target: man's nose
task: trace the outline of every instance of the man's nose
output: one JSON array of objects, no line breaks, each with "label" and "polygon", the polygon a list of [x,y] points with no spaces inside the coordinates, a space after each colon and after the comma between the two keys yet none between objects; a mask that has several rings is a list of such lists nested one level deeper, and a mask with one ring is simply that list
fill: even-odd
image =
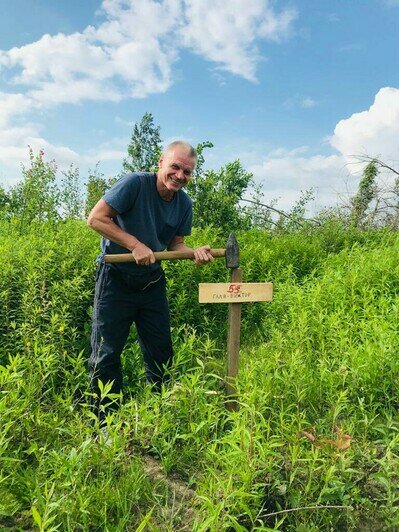
[{"label": "man's nose", "polygon": [[181,180],[184,179],[184,173],[182,169],[180,169],[176,171],[176,177]]}]

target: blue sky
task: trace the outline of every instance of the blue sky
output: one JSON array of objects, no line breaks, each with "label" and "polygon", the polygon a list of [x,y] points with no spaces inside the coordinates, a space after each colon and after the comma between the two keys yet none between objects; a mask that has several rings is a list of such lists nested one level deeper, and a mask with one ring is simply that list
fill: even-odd
[{"label": "blue sky", "polygon": [[152,113],[165,141],[183,137],[194,144],[209,139],[216,145],[207,155],[207,167],[217,167],[238,157],[263,186],[266,201],[277,199],[280,206],[288,209],[303,190],[314,188],[315,195],[314,209],[333,204],[357,185],[360,167],[352,164],[354,155],[365,153],[393,162],[399,161],[399,0],[340,1],[194,0],[69,0],[65,2],[45,0],[0,0],[0,181],[6,185],[14,184],[20,176],[20,163],[27,160],[28,144],[36,150],[41,148],[62,167],[73,164],[80,168],[82,176],[100,160],[100,169],[107,175],[119,174],[134,123],[147,111]]}]

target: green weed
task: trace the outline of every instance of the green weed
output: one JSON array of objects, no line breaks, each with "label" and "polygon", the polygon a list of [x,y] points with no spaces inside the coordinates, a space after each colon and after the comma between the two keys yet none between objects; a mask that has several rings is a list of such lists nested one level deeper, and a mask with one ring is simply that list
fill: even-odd
[{"label": "green weed", "polygon": [[[228,273],[221,260],[199,269],[190,261],[165,264],[169,284],[175,356],[169,384],[156,396],[146,383],[134,330],[123,355],[125,371],[125,400],[119,412],[108,419],[109,445],[97,428],[91,428],[86,366],[88,356],[93,283],[98,239],[82,222],[32,223],[22,236],[14,222],[1,222],[0,323],[0,525],[6,529],[73,530],[227,530],[393,530],[399,526],[398,465],[399,441],[398,392],[399,384],[398,334],[399,276],[399,241],[396,233],[351,230],[347,232],[333,222],[289,234],[270,235],[255,229],[240,235],[242,267],[246,281],[273,281],[274,302],[249,304],[243,308],[241,361],[238,385],[239,410],[231,413],[225,409],[224,386],[227,306],[198,304],[197,282],[228,281]],[[174,478],[195,491],[196,499],[190,509],[168,483]],[[191,244],[207,241],[216,248],[225,245],[217,231],[206,229],[191,236]],[[146,455],[156,459],[166,480],[153,477],[144,464]]]}]

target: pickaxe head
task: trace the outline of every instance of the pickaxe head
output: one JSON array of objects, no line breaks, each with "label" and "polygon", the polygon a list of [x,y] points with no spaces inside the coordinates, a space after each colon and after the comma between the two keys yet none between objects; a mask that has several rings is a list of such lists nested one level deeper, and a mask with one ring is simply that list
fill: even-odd
[{"label": "pickaxe head", "polygon": [[229,236],[226,247],[225,260],[226,258],[226,267],[231,269],[239,267],[239,247],[238,242],[234,233],[231,233]]}]

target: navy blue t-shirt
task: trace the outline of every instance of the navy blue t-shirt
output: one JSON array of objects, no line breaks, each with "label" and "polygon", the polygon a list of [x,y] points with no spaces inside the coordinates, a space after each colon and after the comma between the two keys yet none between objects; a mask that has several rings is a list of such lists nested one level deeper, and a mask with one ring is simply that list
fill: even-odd
[{"label": "navy blue t-shirt", "polygon": [[[171,201],[166,201],[160,196],[156,187],[157,174],[140,172],[123,175],[103,196],[104,201],[119,213],[113,221],[125,231],[133,235],[153,251],[161,251],[166,249],[174,236],[186,236],[191,233],[192,217],[192,201],[182,189],[175,193]],[[132,263],[120,263],[117,268],[133,275],[142,275],[159,268],[159,262],[149,266],[143,266]],[[130,253],[127,249],[103,237],[101,245],[103,254]]]}]

